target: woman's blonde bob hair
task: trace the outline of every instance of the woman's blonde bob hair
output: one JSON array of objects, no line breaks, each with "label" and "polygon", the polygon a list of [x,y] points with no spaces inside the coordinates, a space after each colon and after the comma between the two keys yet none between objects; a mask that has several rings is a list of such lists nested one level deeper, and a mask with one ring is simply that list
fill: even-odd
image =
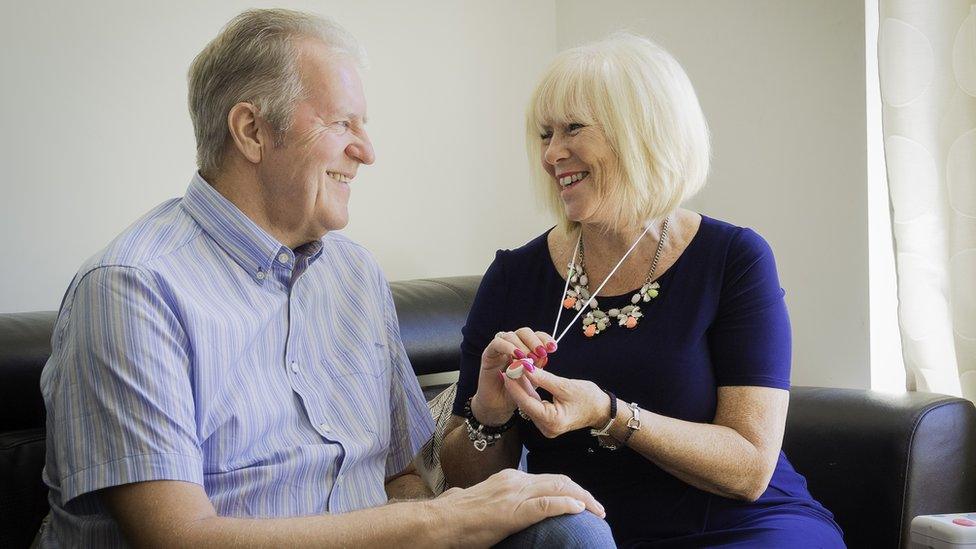
[{"label": "woman's blonde bob hair", "polygon": [[616,157],[616,169],[598,178],[601,205],[613,220],[610,229],[642,227],[649,222],[663,218],[677,209],[682,202],[696,194],[705,183],[709,167],[710,149],[708,128],[691,82],[680,65],[667,51],[648,39],[628,33],[617,33],[605,39],[567,50],[559,54],[543,76],[530,101],[527,113],[527,150],[534,177],[564,229],[571,230],[577,225],[566,217],[557,186],[542,165],[545,146],[540,136],[552,127],[572,123],[591,125],[601,129]]}]

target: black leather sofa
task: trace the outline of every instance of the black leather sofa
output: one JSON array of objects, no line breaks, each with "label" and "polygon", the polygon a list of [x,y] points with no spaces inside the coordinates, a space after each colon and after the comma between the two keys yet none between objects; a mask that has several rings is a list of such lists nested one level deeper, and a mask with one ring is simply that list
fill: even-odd
[{"label": "black leather sofa", "polygon": [[[868,391],[809,387],[793,387],[784,446],[796,468],[808,478],[810,491],[833,511],[851,547],[908,547],[910,520],[916,515],[976,510],[976,411],[970,401],[942,395],[921,393],[890,395]],[[54,312],[0,314],[0,547],[27,547],[47,510],[46,489],[40,480],[44,459],[44,409],[38,387],[40,372],[49,354]],[[434,374],[456,370],[461,328],[480,277],[456,277],[396,282],[392,286],[406,349],[423,384]],[[424,393],[436,394],[437,386],[428,386]]]}]

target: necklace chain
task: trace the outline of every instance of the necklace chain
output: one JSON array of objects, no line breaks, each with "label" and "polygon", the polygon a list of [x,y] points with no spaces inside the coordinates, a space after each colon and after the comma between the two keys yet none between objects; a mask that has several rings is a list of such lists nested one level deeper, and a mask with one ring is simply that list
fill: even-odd
[{"label": "necklace chain", "polygon": [[[639,303],[646,303],[658,296],[660,285],[653,281],[669,232],[670,216],[663,221],[660,237],[648,273],[642,286],[631,298],[631,304],[619,309],[614,308],[606,312],[600,309],[596,296],[590,294],[585,267],[585,254],[581,230],[577,245],[578,256],[574,253],[573,261],[568,264],[567,285],[561,307],[568,309],[573,308],[579,311],[577,318],[588,304],[592,310],[587,312],[583,319],[583,329],[585,337],[592,337],[604,331],[609,325],[610,319],[616,319],[619,325],[631,329],[635,328],[643,315]],[[615,269],[607,277],[597,290],[598,293],[614,273]],[[637,242],[631,248],[618,263],[618,267],[634,248]],[[638,237],[638,241],[646,234],[646,230]],[[569,283],[573,283],[573,289],[569,290]],[[579,264],[574,263],[578,259]]]},{"label": "necklace chain", "polygon": [[[665,219],[662,225],[661,235],[647,275],[644,282],[644,285],[650,284],[656,271],[668,234],[670,226],[670,217]],[[585,267],[584,244],[582,238],[580,238],[578,259],[581,272],[585,272]],[[588,289],[588,284],[582,284],[583,287]]]}]

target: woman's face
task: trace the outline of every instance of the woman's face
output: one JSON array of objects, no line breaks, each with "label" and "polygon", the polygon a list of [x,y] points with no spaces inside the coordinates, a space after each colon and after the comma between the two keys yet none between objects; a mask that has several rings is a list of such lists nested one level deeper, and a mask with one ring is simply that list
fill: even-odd
[{"label": "woman's face", "polygon": [[542,137],[542,162],[545,169],[552,177],[569,221],[584,223],[605,223],[609,221],[601,218],[601,189],[612,182],[606,181],[616,166],[616,156],[599,127],[569,122],[544,127]]}]

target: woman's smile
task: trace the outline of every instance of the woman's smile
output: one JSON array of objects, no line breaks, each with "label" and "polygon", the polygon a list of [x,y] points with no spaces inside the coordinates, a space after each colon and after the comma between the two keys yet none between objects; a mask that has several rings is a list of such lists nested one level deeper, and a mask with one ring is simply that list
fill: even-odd
[{"label": "woman's smile", "polygon": [[590,174],[588,171],[575,171],[573,172],[565,172],[557,176],[557,180],[561,188],[560,193],[561,195],[566,193],[573,188],[574,188],[582,181],[586,180]]}]

